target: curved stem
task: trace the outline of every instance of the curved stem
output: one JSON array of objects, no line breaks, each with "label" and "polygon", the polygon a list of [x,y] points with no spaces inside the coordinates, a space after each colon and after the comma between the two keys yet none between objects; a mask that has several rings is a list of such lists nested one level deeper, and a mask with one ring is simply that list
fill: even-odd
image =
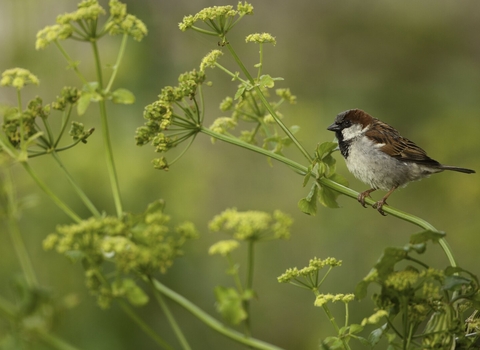
[{"label": "curved stem", "polygon": [[249,82],[253,85],[260,99],[268,111],[275,120],[280,127],[292,141],[305,157],[309,162],[312,162],[312,158],[310,155],[295,137],[291,131],[284,124],[277,115],[270,104],[266,99],[263,93],[258,85],[255,85],[255,81],[240,59],[237,55],[232,46],[227,42],[226,46],[244,74],[248,78]]},{"label": "curved stem", "polygon": [[[254,246],[255,242],[251,239],[248,243],[247,271],[246,288],[247,291],[251,291],[253,288],[254,261]],[[251,322],[250,303],[249,299],[243,301],[245,311],[247,315],[247,317],[244,322],[245,324],[245,334],[250,337],[251,333]]]},{"label": "curved stem", "polygon": [[62,170],[70,183],[79,197],[95,217],[100,218],[101,216],[100,212],[98,211],[94,205],[73,178],[69,172],[68,172],[60,158],[56,152],[57,151],[52,151],[51,154]]},{"label": "curved stem", "polygon": [[[201,126],[200,131],[201,132],[215,138],[264,155],[277,160],[291,167],[299,173],[303,175],[307,174],[308,168],[290,159],[277,154],[254,145],[246,143],[236,138],[229,137],[212,131]],[[437,232],[441,232],[432,225],[423,219],[390,206],[384,206],[382,210],[402,220],[409,222],[426,230]],[[332,189],[346,196],[357,199],[359,193],[351,189],[333,181],[327,178],[321,178],[316,180],[322,185]],[[457,266],[454,256],[447,242],[443,237],[438,241],[444,251],[451,266]],[[365,202],[371,206],[376,202],[370,198],[366,198]]]},{"label": "curved stem", "polygon": [[67,61],[69,65],[69,67],[71,67],[80,79],[84,85],[88,83],[86,79],[84,77],[79,70],[77,66],[77,63],[73,61],[66,51],[65,51],[60,43],[56,40],[54,42],[56,46]]},{"label": "curved stem", "polygon": [[158,345],[163,348],[169,350],[173,350],[173,348],[160,337],[141,319],[131,308],[125,301],[119,299],[118,302],[121,307],[126,314]]},{"label": "curved stem", "polygon": [[271,350],[282,350],[280,348],[268,343],[253,338],[249,338],[238,332],[229,328],[202,310],[197,306],[182,296],[167,287],[155,279],[151,279],[153,287],[161,293],[177,303],[195,316],[208,326],[223,335],[231,339],[256,349]]},{"label": "curved stem", "polygon": [[52,200],[61,210],[73,220],[78,223],[79,223],[83,220],[72,210],[60,199],[53,193],[50,189],[36,174],[27,162],[21,162],[21,163],[25,169],[37,184]]},{"label": "curved stem", "polygon": [[169,322],[183,349],[187,350],[191,350],[191,348],[186,338],[177,323],[173,315],[161,295],[157,290],[158,289],[153,288],[154,294],[158,302]]}]

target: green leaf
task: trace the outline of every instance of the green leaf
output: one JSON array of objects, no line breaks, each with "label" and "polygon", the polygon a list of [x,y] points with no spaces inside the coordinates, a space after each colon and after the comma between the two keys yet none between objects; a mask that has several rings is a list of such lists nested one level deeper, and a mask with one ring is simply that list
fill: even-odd
[{"label": "green leaf", "polygon": [[246,87],[243,85],[241,85],[238,89],[236,93],[235,92],[234,100],[240,99],[242,97],[246,90]]},{"label": "green leaf", "polygon": [[429,241],[430,240],[433,242],[437,242],[446,235],[445,234],[444,232],[436,232],[428,230],[425,231],[411,235],[410,240],[410,244],[414,244],[425,243]]},{"label": "green leaf", "polygon": [[382,337],[388,329],[388,324],[385,324],[381,327],[376,329],[371,332],[368,338],[368,341],[372,347],[376,345],[381,339]]},{"label": "green leaf", "polygon": [[125,293],[126,291],[126,296],[130,303],[135,306],[141,306],[147,304],[149,300],[149,298],[147,294],[131,279],[125,279],[123,285],[124,283]]},{"label": "green leaf", "polygon": [[243,308],[242,303],[242,299],[236,290],[232,288],[228,288],[220,286],[215,287],[215,296],[217,301],[216,306],[217,310],[227,322],[236,325],[247,318],[247,314]]},{"label": "green leaf", "polygon": [[351,324],[350,327],[350,332],[348,333],[352,334],[361,333],[359,332],[363,331],[364,327],[358,324]]},{"label": "green leaf", "polygon": [[321,186],[319,192],[319,196],[318,196],[320,203],[326,207],[331,208],[338,208],[340,207],[337,202],[336,199],[338,196],[338,192],[335,191],[327,187],[323,186]]},{"label": "green leaf", "polygon": [[[350,186],[349,185],[349,183],[347,179],[346,179],[342,176],[337,173],[334,173],[327,178],[333,181],[346,187]],[[341,195],[339,194],[341,193],[337,192],[338,195]]]},{"label": "green leaf", "polygon": [[472,282],[472,280],[468,278],[462,276],[456,275],[451,275],[453,276],[448,276],[446,277],[442,287],[443,290],[451,290],[451,291],[455,290],[459,290],[461,287],[470,285]]},{"label": "green leaf", "polygon": [[82,93],[77,103],[77,114],[79,115],[83,115],[86,111],[91,101],[92,95],[92,93],[86,92],[82,92]]},{"label": "green leaf", "polygon": [[298,203],[298,206],[301,211],[306,214],[311,215],[316,215],[317,207],[317,202],[318,188],[316,184],[313,184],[309,193],[306,198],[301,199]]},{"label": "green leaf", "polygon": [[316,154],[318,159],[322,159],[324,156],[329,154],[335,150],[338,146],[338,143],[332,142],[324,142],[324,143],[317,145]]},{"label": "green leaf", "polygon": [[86,257],[86,254],[84,252],[77,250],[70,250],[65,252],[65,256],[71,260],[71,262],[75,263],[81,260]]},{"label": "green leaf", "polygon": [[262,75],[261,77],[260,75],[259,83],[258,83],[260,87],[273,88],[274,86],[274,79],[269,75]]},{"label": "green leaf", "polygon": [[123,104],[133,104],[135,101],[135,97],[133,93],[126,89],[120,88],[112,92],[112,100],[114,103]]}]

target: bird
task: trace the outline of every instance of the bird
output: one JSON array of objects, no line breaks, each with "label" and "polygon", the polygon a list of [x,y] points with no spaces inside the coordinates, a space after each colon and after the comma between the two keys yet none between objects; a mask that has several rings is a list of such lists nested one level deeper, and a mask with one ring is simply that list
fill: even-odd
[{"label": "bird", "polygon": [[408,139],[400,135],[395,128],[359,109],[350,109],[338,114],[327,130],[335,132],[341,154],[345,159],[348,170],[358,179],[364,183],[369,185],[370,189],[360,193],[357,198],[361,205],[365,207],[365,198],[378,189],[387,191],[386,195],[379,201],[373,204],[373,208],[377,209],[380,214],[386,215],[383,208],[388,198],[397,188],[406,186],[409,182],[423,179],[433,174],[448,170],[469,174],[475,173],[475,170],[453,166],[444,165],[429,157],[424,150]]}]

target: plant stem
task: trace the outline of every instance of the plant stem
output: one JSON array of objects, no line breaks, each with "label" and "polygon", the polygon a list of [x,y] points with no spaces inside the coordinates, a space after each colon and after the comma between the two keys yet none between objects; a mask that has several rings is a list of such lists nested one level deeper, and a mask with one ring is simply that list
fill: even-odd
[{"label": "plant stem", "polygon": [[152,283],[155,289],[180,305],[208,326],[223,335],[231,339],[256,349],[271,350],[281,350],[281,348],[254,338],[249,338],[238,332],[229,328],[202,310],[197,306],[182,296],[167,287],[155,279],[151,279]]},{"label": "plant stem", "polygon": [[[217,133],[201,126],[200,132],[204,133],[219,140],[259,153],[279,161],[291,167],[299,173],[303,175],[307,174],[308,168],[290,159],[257,146],[241,141],[241,140]],[[429,231],[440,232],[432,225],[426,221],[416,216],[412,215],[390,206],[384,206],[382,210],[400,219],[411,223]],[[346,196],[357,199],[359,193],[349,188],[335,182],[327,178],[324,177],[317,180],[320,185],[330,188]],[[443,237],[438,241],[444,251],[451,266],[457,266],[455,259],[447,242]],[[370,198],[366,198],[365,202],[370,205],[372,205],[376,202]]]},{"label": "plant stem", "polygon": [[53,193],[50,189],[36,174],[27,162],[21,162],[21,163],[25,169],[37,184],[52,200],[61,210],[73,220],[78,223],[79,223],[83,220],[72,210],[60,199]]},{"label": "plant stem", "polygon": [[166,303],[156,288],[152,288],[154,292],[154,294],[158,302],[169,322],[183,349],[187,350],[191,350],[191,348],[187,340],[176,321],[173,315],[170,311],[167,304]]},{"label": "plant stem", "polygon": [[165,349],[169,350],[173,350],[173,348],[160,337],[137,315],[125,301],[119,299],[118,302],[121,307],[126,314],[149,336],[154,340],[156,344]]},{"label": "plant stem", "polygon": [[38,283],[34,269],[27,251],[19,229],[17,220],[18,216],[18,212],[17,201],[12,176],[9,168],[5,168],[4,173],[5,177],[4,182],[4,190],[7,197],[7,214],[8,230],[13,246],[22,269],[27,283],[30,288],[38,286]]},{"label": "plant stem", "polygon": [[105,87],[105,92],[109,92],[118,72],[118,69],[121,63],[126,47],[128,36],[129,35],[125,33],[122,38],[122,40],[119,51],[116,63],[113,67],[113,71],[109,81],[106,88]]},{"label": "plant stem", "polygon": [[64,165],[57,153],[54,151],[51,153],[56,162],[57,162],[77,194],[86,206],[91,212],[95,217],[100,218],[101,216],[100,212],[98,211],[94,205],[83,191],[76,182],[67,170]]},{"label": "plant stem", "polygon": [[[123,213],[122,204],[120,194],[120,189],[114,161],[113,152],[111,144],[107,116],[105,98],[99,101],[102,129],[102,135],[103,137],[107,160],[107,167],[111,184],[112,194],[113,194],[116,211],[118,217],[121,217]],[[99,53],[96,41],[92,41],[92,46],[94,54],[95,64],[96,67],[99,90],[103,92],[103,80],[100,59]]]},{"label": "plant stem", "polygon": [[52,348],[60,350],[77,350],[79,349],[67,343],[63,340],[49,333],[44,330],[39,328],[40,329],[36,329],[35,334],[45,343],[51,346]]},{"label": "plant stem", "polygon": [[[246,291],[252,291],[253,287],[254,263],[254,249],[255,241],[249,239],[248,243],[247,264],[247,268]],[[246,336],[251,336],[251,320],[250,305],[250,301],[251,300],[247,299],[243,301],[243,305],[247,316],[244,321],[245,327],[245,332]]]},{"label": "plant stem", "polygon": [[79,70],[77,66],[77,63],[73,61],[66,51],[65,51],[60,43],[56,40],[54,42],[56,46],[67,61],[70,67],[73,69],[84,85],[88,84],[87,80],[85,79]]},{"label": "plant stem", "polygon": [[237,63],[242,71],[248,79],[251,85],[255,87],[256,92],[257,92],[260,99],[268,111],[275,120],[280,127],[292,141],[305,157],[309,162],[312,162],[312,158],[308,152],[304,148],[295,137],[291,131],[284,124],[277,115],[270,104],[266,99],[264,95],[259,86],[255,84],[255,81],[238,56],[231,45],[227,42],[226,46]]},{"label": "plant stem", "polygon": [[322,307],[326,314],[331,324],[332,324],[341,340],[346,350],[351,350],[351,349],[346,341],[340,333],[340,329],[336,322],[335,323],[335,319],[331,313],[327,305],[328,304],[323,304]]}]

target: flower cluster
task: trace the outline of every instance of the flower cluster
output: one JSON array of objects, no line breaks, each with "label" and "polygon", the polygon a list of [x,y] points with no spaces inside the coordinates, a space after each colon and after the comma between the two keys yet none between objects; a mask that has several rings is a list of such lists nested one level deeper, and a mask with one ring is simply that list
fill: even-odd
[{"label": "flower cluster", "polygon": [[69,24],[54,24],[56,25],[47,26],[41,30],[36,34],[36,41],[35,46],[36,50],[45,49],[50,43],[55,42],[59,40],[64,40],[70,37],[73,33],[73,27]]},{"label": "flower cluster", "polygon": [[354,300],[355,298],[354,294],[319,294],[316,298],[316,299],[314,303],[315,306],[320,307],[324,305],[329,302],[335,303],[336,302],[342,302],[346,304]]},{"label": "flower cluster", "polygon": [[214,68],[218,59],[221,55],[223,55],[222,51],[218,50],[213,50],[203,58],[200,65],[200,71],[205,71],[206,67]]},{"label": "flower cluster", "polygon": [[30,84],[39,85],[39,79],[33,74],[29,70],[21,68],[11,68],[13,69],[8,69],[3,72],[0,82],[0,86],[8,86],[16,88],[18,90],[22,89],[26,85]]},{"label": "flower cluster", "polygon": [[234,240],[222,240],[212,245],[209,249],[209,255],[213,255],[218,254],[224,257],[231,253],[233,250],[237,249],[240,245],[238,241]]},{"label": "flower cluster", "polygon": [[51,103],[51,107],[56,110],[64,111],[68,105],[73,105],[77,102],[81,95],[80,91],[75,87],[64,87],[61,92],[60,96],[57,96],[56,101],[55,101]]},{"label": "flower cluster", "polygon": [[[189,15],[184,17],[182,22],[179,25],[180,30],[185,31],[188,29],[198,30],[204,32],[206,32],[194,26],[197,21],[202,21],[213,31],[209,34],[215,34],[223,37],[243,16],[253,14],[253,6],[246,2],[242,3],[238,2],[236,11],[231,5],[221,6],[215,6],[202,9],[201,11],[194,15]],[[236,15],[239,17],[235,20]]]},{"label": "flower cluster", "polygon": [[277,278],[278,282],[283,283],[300,282],[299,278],[304,278],[308,280],[317,280],[318,272],[325,267],[333,268],[342,265],[342,261],[332,257],[327,258],[323,260],[315,257],[315,258],[309,260],[309,265],[301,269],[296,268],[290,268],[286,270],[286,272]]},{"label": "flower cluster", "polygon": [[77,22],[93,20],[98,20],[99,16],[105,14],[105,10],[99,5],[97,0],[82,0],[77,6],[77,10],[73,12],[64,14],[57,17],[57,24],[69,24],[72,22]]},{"label": "flower cluster", "polygon": [[[53,249],[62,254],[82,260],[86,269],[87,285],[93,293],[97,295],[99,303],[103,306],[108,306],[109,301],[114,295],[115,285],[108,282],[102,272],[102,264],[106,261],[111,261],[115,264],[117,277],[133,272],[138,272],[147,275],[157,272],[166,273],[176,257],[183,255],[182,247],[189,240],[197,237],[198,233],[193,225],[188,222],[178,225],[172,230],[167,226],[170,220],[169,216],[163,213],[163,201],[158,201],[149,205],[144,213],[137,215],[127,215],[121,218],[108,216],[99,218],[93,217],[76,224],[58,226],[56,232],[47,236],[43,243],[45,249]],[[133,293],[139,293],[127,282],[126,288]]]},{"label": "flower cluster", "polygon": [[109,4],[110,8],[111,19],[106,25],[105,29],[109,32],[110,35],[126,34],[134,38],[135,40],[140,41],[147,35],[148,31],[144,23],[139,19],[135,16],[127,13],[127,6],[117,0],[110,0]]},{"label": "flower cluster", "polygon": [[18,108],[11,108],[5,113],[2,127],[12,146],[17,147],[21,144],[22,140],[25,141],[38,137],[41,133],[35,121],[36,117],[46,118],[50,111],[50,106],[44,106],[41,98],[38,97],[31,101],[30,101],[27,107],[24,111],[18,111]]},{"label": "flower cluster", "polygon": [[240,212],[235,208],[226,210],[213,218],[209,224],[209,228],[212,232],[225,231],[231,231],[234,238],[238,240],[248,240],[255,241],[269,239],[288,239],[290,235],[290,228],[293,222],[290,216],[276,209],[273,214],[257,211],[250,211]]},{"label": "flower cluster", "polygon": [[106,14],[105,9],[99,5],[98,0],[83,0],[77,6],[77,10],[73,12],[63,14],[58,16],[55,25],[47,26],[38,32],[36,38],[36,50],[43,49],[53,42],[57,42],[71,37],[81,41],[89,41],[92,35],[99,37],[103,35],[107,32],[111,35],[126,34],[138,41],[142,40],[148,31],[144,23],[133,15],[127,13],[126,5],[116,0],[110,0],[109,4],[110,10],[110,17],[101,32],[97,33],[92,33],[89,28],[96,24],[100,16]]},{"label": "flower cluster", "polygon": [[246,43],[250,42],[262,44],[265,43],[270,43],[275,46],[276,42],[276,40],[271,34],[267,33],[254,33],[256,34],[251,34],[246,37]]},{"label": "flower cluster", "polygon": [[[136,144],[141,146],[151,142],[157,153],[161,153],[166,152],[197,133],[202,121],[199,108],[195,96],[198,89],[205,80],[205,73],[202,71],[193,70],[180,75],[178,79],[179,83],[176,87],[168,86],[162,89],[157,101],[150,104],[145,107],[143,116],[146,121],[143,126],[137,128],[135,138]],[[153,160],[154,167],[160,169],[168,169],[168,165],[164,157]],[[184,117],[174,112],[177,106],[185,115]],[[192,106],[187,103],[191,100],[195,101]],[[170,131],[173,136],[165,135]]]}]

